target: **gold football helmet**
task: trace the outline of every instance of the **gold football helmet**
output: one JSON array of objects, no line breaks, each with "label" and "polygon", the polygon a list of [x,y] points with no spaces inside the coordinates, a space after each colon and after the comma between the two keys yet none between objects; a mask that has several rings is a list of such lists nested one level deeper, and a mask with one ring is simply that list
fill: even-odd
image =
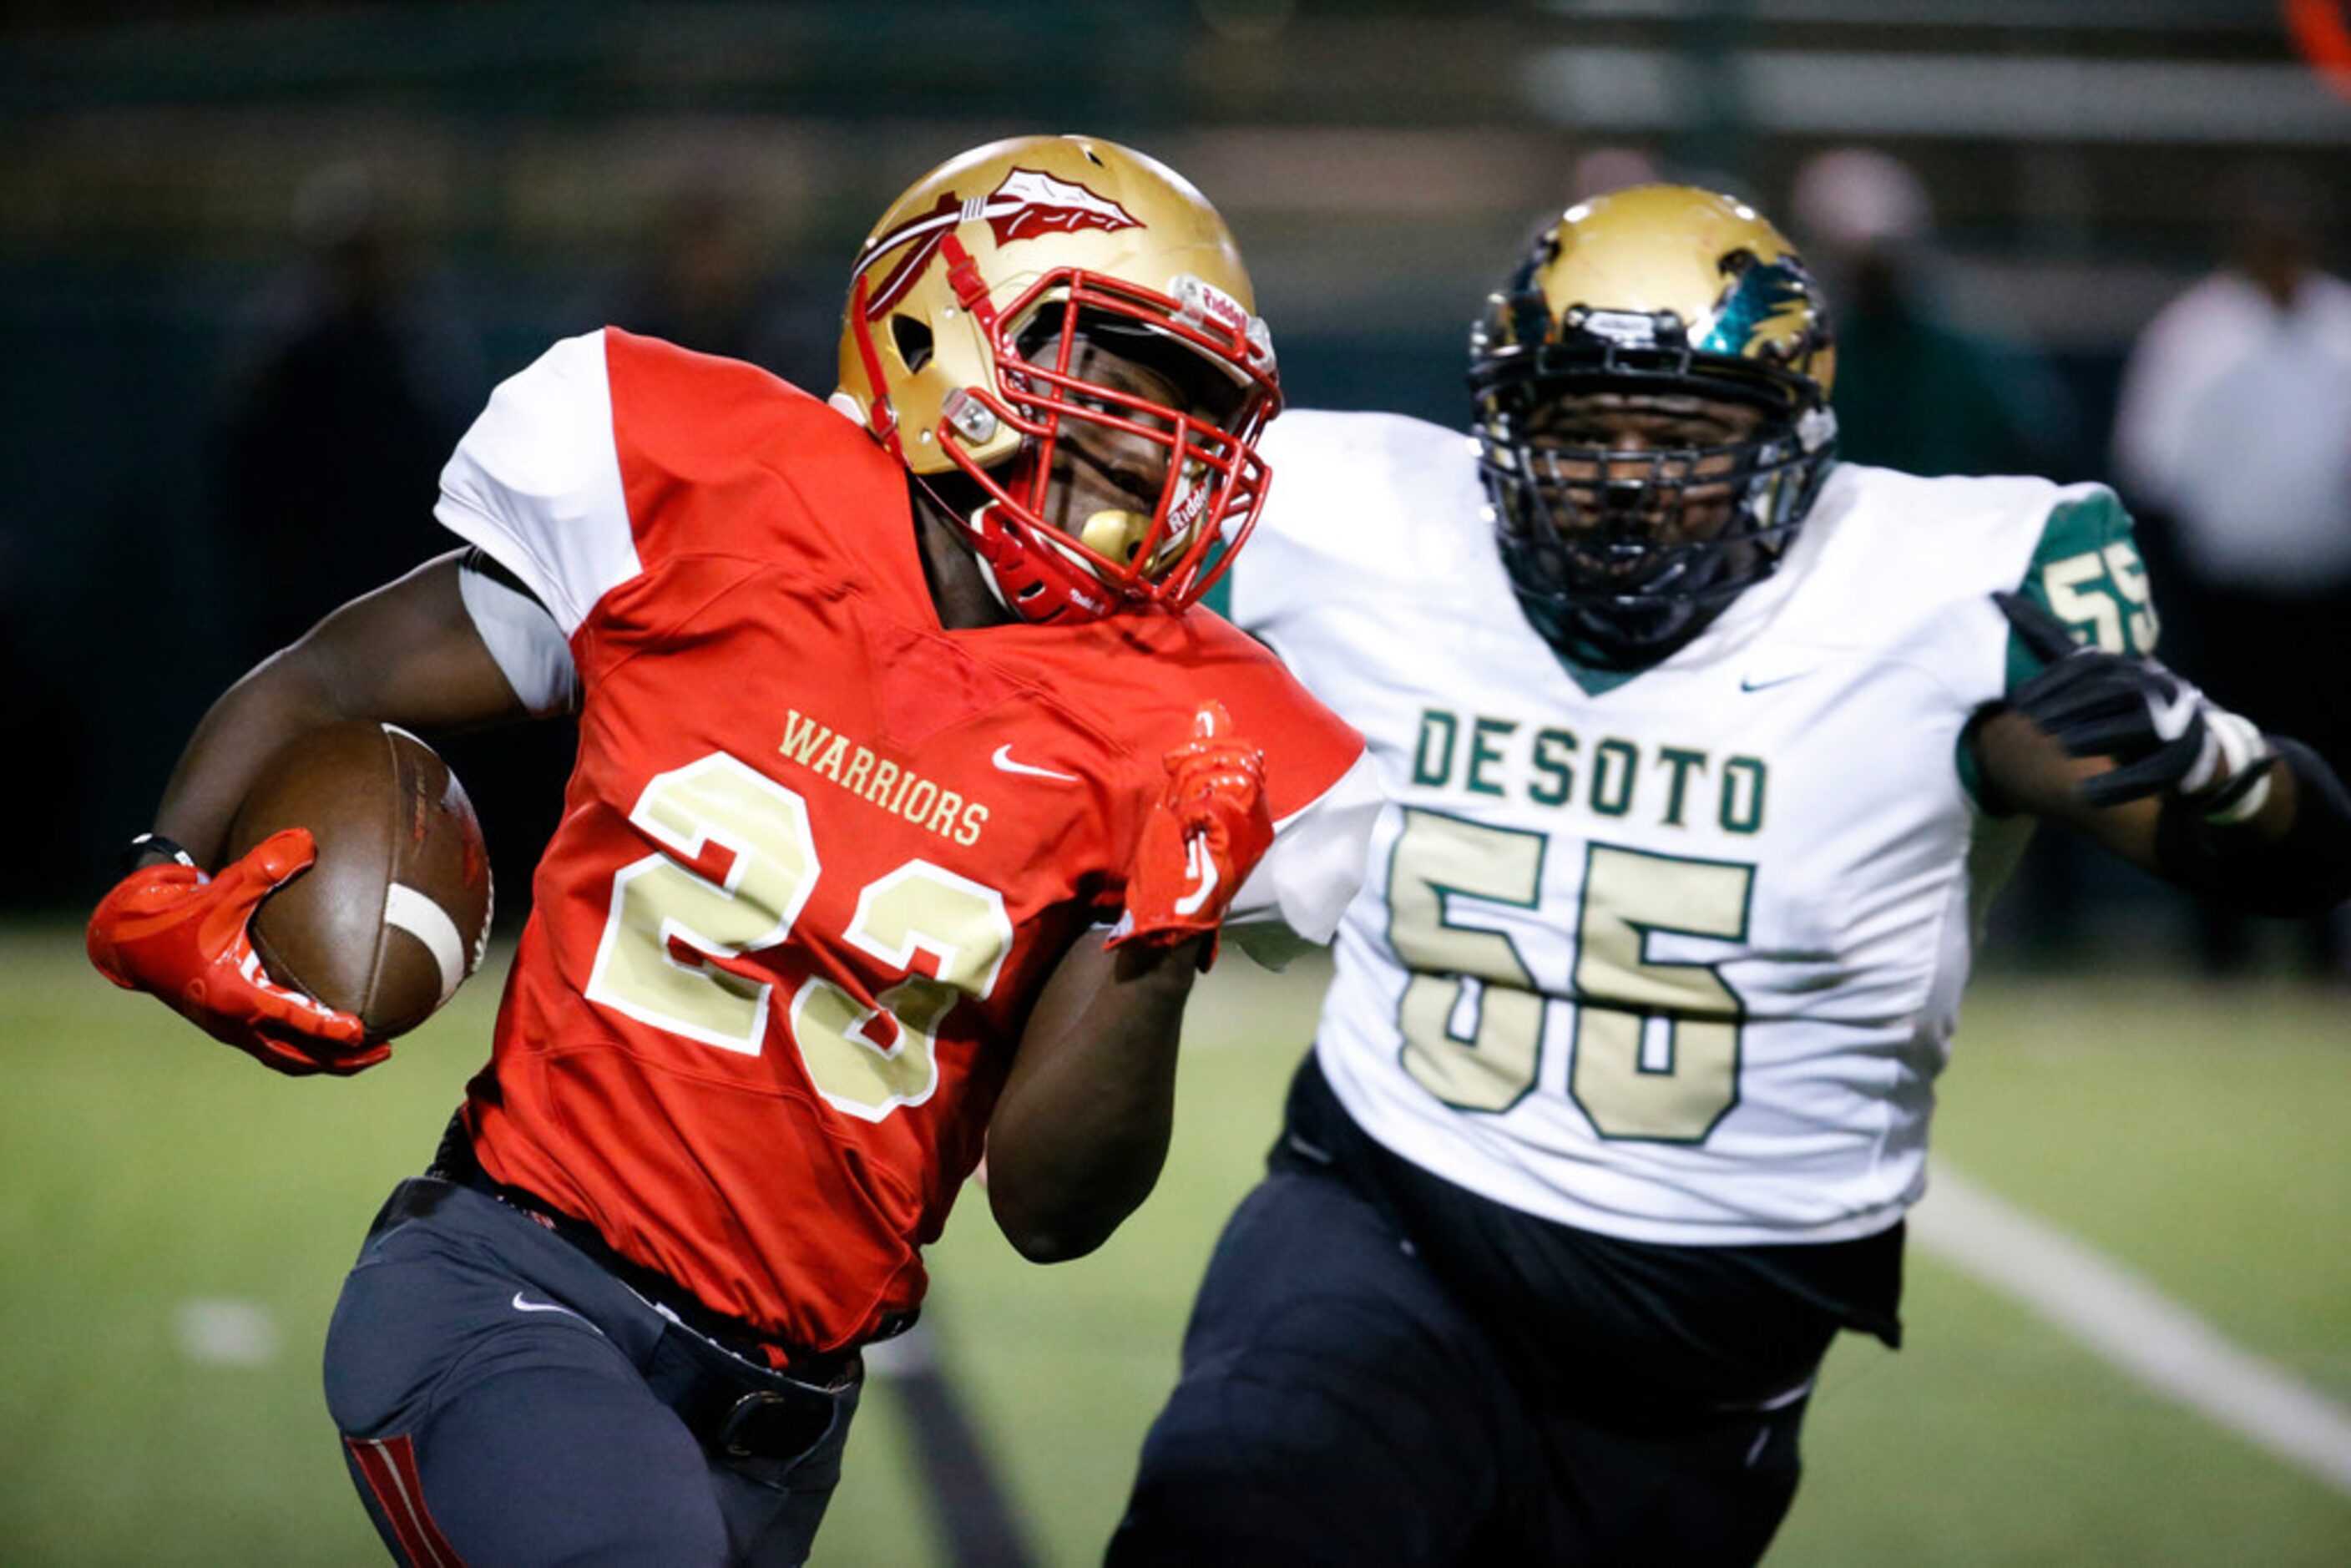
[{"label": "gold football helmet", "polygon": [[[1253,442],[1280,403],[1273,350],[1236,246],[1220,216],[1188,182],[1144,154],[1093,137],[1032,137],[1002,141],[963,154],[922,177],[884,213],[857,256],[840,343],[840,385],[875,436],[923,482],[960,475],[976,486],[970,506],[939,497],[965,531],[1005,604],[1027,620],[1090,618],[1146,604],[1184,608],[1208,588],[1255,522],[1268,476]],[[1121,475],[1123,504],[1071,513],[1072,472],[1080,464],[1109,471],[1091,451],[1111,436],[1155,458]]]},{"label": "gold football helmet", "polygon": [[[1690,187],[1647,184],[1576,204],[1539,236],[1504,290],[1491,297],[1472,333],[1470,378],[1481,459],[1506,565],[1534,624],[1565,654],[1603,669],[1643,668],[1688,641],[1736,596],[1776,569],[1834,460],[1835,423],[1828,405],[1835,355],[1824,304],[1800,256],[1771,223],[1739,199]],[[1652,410],[1661,437],[1611,444],[1627,409]]]}]

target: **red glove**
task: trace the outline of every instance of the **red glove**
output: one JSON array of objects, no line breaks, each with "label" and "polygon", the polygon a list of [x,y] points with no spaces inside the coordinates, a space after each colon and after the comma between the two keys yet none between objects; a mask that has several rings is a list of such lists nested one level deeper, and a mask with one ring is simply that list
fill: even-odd
[{"label": "red glove", "polygon": [[265,1064],[289,1075],[351,1074],[389,1058],[389,1044],[367,1044],[362,1019],[268,979],[250,940],[249,921],[263,898],[315,862],[315,842],[308,829],[290,829],[273,834],[214,877],[185,863],[162,862],[131,872],[105,896],[89,922],[86,945],[92,963],[117,986],[151,992],[214,1037],[247,1052]]},{"label": "red glove", "polygon": [[1144,822],[1127,882],[1126,915],[1108,943],[1113,946],[1131,941],[1166,946],[1217,931],[1232,899],[1273,841],[1273,825],[1264,793],[1264,758],[1259,748],[1233,736],[1234,723],[1220,703],[1205,702],[1196,716],[1196,737],[1164,755],[1168,781]]}]

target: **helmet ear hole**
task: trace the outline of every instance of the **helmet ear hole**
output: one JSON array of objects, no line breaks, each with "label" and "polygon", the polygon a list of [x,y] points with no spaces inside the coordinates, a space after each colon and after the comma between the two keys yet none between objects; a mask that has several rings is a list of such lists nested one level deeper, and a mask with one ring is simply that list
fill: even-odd
[{"label": "helmet ear hole", "polygon": [[893,346],[909,373],[920,371],[933,357],[935,341],[933,332],[926,323],[914,317],[901,314],[892,317],[890,328]]}]

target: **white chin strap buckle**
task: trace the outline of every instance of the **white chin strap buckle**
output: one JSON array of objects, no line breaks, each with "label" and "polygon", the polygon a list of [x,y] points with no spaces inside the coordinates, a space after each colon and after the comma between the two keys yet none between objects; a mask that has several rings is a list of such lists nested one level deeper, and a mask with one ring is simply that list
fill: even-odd
[{"label": "white chin strap buckle", "polygon": [[979,399],[967,389],[957,388],[948,392],[941,405],[943,418],[967,441],[975,444],[985,443],[996,434],[999,427],[998,416]]}]

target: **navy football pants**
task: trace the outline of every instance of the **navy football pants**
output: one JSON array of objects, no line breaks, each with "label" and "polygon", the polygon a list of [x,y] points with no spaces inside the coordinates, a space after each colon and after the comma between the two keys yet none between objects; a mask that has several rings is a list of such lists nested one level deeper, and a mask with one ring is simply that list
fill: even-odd
[{"label": "navy football pants", "polygon": [[834,1488],[858,1384],[817,1393],[819,1437],[804,1452],[778,1458],[716,1459],[648,1383],[648,1374],[675,1356],[683,1329],[560,1237],[486,1194],[422,1177],[395,1193],[347,1281],[327,1337],[326,1392],[353,1478],[381,1534],[399,1562],[428,1565],[799,1563]]},{"label": "navy football pants", "polygon": [[[1625,1385],[1654,1388],[1638,1365],[1593,1367],[1592,1376],[1546,1386],[1468,1309],[1390,1215],[1343,1170],[1364,1134],[1325,1113],[1301,1137],[1300,1101],[1342,1116],[1310,1067],[1268,1176],[1233,1216],[1213,1256],[1186,1337],[1181,1380],[1146,1440],[1134,1495],[1107,1557],[1113,1568],[1211,1563],[1219,1568],[1495,1563],[1691,1565],[1751,1563],[1763,1553],[1792,1499],[1799,1475],[1798,1434],[1809,1387],[1800,1373],[1783,1395],[1715,1410],[1701,1398],[1626,1398]],[[1580,1311],[1550,1318],[1545,1333],[1613,1346],[1639,1342],[1645,1313],[1597,1283]],[[1612,1383],[1595,1414],[1582,1394],[1603,1379]]]}]

